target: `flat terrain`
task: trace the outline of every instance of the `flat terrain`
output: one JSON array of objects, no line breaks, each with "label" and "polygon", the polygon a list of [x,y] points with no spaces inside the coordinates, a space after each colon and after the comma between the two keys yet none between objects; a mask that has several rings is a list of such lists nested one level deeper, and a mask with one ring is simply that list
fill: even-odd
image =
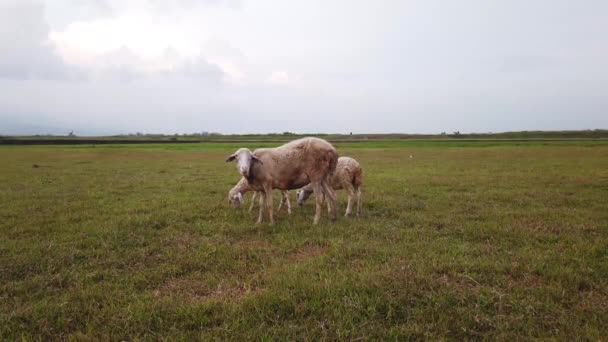
[{"label": "flat terrain", "polygon": [[[324,215],[321,225],[312,227],[313,201],[289,216],[281,211],[274,226],[254,226],[255,214],[227,206],[227,191],[239,178],[234,166],[223,160],[241,144],[10,146],[0,146],[0,339],[179,339],[208,338],[239,340],[266,339],[386,339],[391,338],[506,339],[543,338],[604,340],[608,335],[608,142],[377,142],[337,145],[340,154],[355,157],[364,166],[364,216],[330,223]],[[344,212],[345,195],[339,192],[339,209]],[[252,149],[262,144],[247,143]]]},{"label": "flat terrain", "polygon": [[489,133],[463,133],[457,132],[437,134],[408,134],[404,133],[382,134],[297,134],[288,132],[269,134],[224,135],[219,133],[170,135],[158,134],[135,134],[104,136],[51,135],[19,136],[12,136],[0,135],[0,145],[7,144],[26,145],[35,144],[39,145],[58,144],[95,144],[118,143],[163,143],[213,142],[217,143],[224,142],[239,142],[250,143],[262,141],[273,142],[289,141],[305,136],[315,135],[333,142],[361,142],[395,140],[399,141],[408,140],[433,140],[446,141],[487,140],[511,141],[518,140],[567,140],[571,141],[580,140],[608,140],[608,130],[602,129],[594,130],[558,131],[524,131]]}]

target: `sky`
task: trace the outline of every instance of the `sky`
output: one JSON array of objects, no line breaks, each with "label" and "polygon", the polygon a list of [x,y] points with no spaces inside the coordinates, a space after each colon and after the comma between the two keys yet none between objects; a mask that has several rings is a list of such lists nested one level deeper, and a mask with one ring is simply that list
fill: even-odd
[{"label": "sky", "polygon": [[0,134],[61,134],[96,135],[130,133],[193,133],[197,132],[246,133],[290,132],[305,133],[394,133],[493,132],[525,130],[567,130],[608,128],[608,1],[602,0],[441,0],[254,0],[0,0]]}]

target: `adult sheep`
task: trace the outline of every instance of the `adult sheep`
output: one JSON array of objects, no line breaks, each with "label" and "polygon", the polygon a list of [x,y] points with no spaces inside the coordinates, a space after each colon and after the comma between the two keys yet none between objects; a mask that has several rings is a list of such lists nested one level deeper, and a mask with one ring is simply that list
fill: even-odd
[{"label": "adult sheep", "polygon": [[[331,144],[320,138],[308,137],[292,141],[279,147],[258,149],[253,152],[246,148],[241,148],[227,158],[227,162],[235,160],[237,169],[240,173],[256,191],[261,191],[260,202],[268,213],[270,223],[274,224],[272,189],[287,190],[298,189],[310,183],[316,198],[316,209],[313,224],[318,224],[321,214],[323,201],[327,199],[330,209],[330,216],[334,221],[336,217],[336,194],[329,184],[329,179],[335,170],[338,157],[336,150]],[[257,223],[261,223],[264,215],[259,215]]]},{"label": "adult sheep", "polygon": [[[345,189],[348,194],[348,201],[345,216],[349,216],[352,212],[352,204],[356,195],[357,205],[356,215],[359,216],[361,209],[361,189],[363,172],[361,166],[355,159],[348,157],[340,157],[338,160],[336,170],[329,181],[331,187],[335,190]],[[301,205],[308,199],[313,192],[312,188],[310,186],[306,186],[296,191],[296,196],[298,204]]]}]

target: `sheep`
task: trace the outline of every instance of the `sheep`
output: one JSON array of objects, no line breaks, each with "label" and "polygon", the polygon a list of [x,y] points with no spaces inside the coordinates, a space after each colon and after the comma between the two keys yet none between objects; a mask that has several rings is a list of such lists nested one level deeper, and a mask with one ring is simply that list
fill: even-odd
[{"label": "sheep", "polygon": [[[246,178],[243,177],[228,193],[228,201],[233,207],[238,208],[244,201],[243,194],[250,191],[255,191],[251,199],[251,204],[249,208],[251,212],[254,206],[256,197],[259,194],[249,184]],[[277,211],[280,211],[285,202],[289,214],[291,214],[291,204],[289,198],[289,191],[281,191],[281,199]]]},{"label": "sheep", "polygon": [[[338,157],[336,150],[331,144],[322,139],[310,137],[295,140],[275,148],[258,149],[253,152],[246,148],[241,148],[227,158],[226,162],[237,160],[236,167],[240,174],[247,179],[250,186],[257,191],[261,191],[260,206],[264,205],[267,211],[270,224],[274,224],[272,189],[286,190],[297,189],[310,183],[316,198],[316,209],[313,224],[318,224],[321,216],[323,201],[327,199],[330,209],[330,215],[331,220],[336,220],[336,194],[329,184],[329,179],[335,170]],[[263,219],[263,209],[261,206],[257,223],[261,223]]]},{"label": "sheep", "polygon": [[[361,209],[361,189],[363,172],[361,166],[355,159],[348,157],[340,157],[338,160],[336,170],[334,174],[330,179],[330,184],[334,190],[345,189],[348,193],[348,201],[345,216],[350,216],[352,212],[352,203],[356,194],[357,199],[357,208],[356,215],[359,216]],[[297,204],[302,205],[309,198],[313,191],[309,184],[296,192]]]}]

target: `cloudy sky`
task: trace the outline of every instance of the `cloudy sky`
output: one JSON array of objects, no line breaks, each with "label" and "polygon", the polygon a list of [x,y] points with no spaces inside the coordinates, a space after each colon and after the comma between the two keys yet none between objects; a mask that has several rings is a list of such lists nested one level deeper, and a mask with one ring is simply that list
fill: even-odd
[{"label": "cloudy sky", "polygon": [[265,132],[394,132],[431,133],[444,131],[479,132],[497,131],[608,128],[608,0],[459,0],[286,0],[0,0],[0,134],[65,133],[72,131],[84,135],[142,132],[182,133],[208,131],[228,133]]}]

